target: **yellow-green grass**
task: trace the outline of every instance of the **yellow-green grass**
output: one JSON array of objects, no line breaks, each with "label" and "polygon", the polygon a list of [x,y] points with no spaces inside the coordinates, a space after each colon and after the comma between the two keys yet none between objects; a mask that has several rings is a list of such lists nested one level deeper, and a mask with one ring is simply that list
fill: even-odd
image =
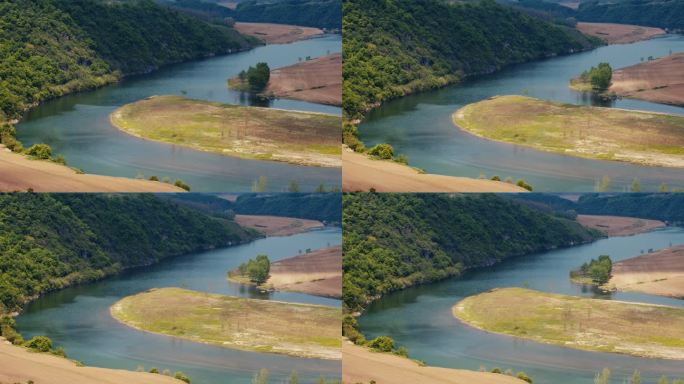
[{"label": "yellow-green grass", "polygon": [[110,117],[113,124],[121,130],[137,137],[174,144],[224,155],[251,159],[281,161],[295,164],[331,167],[339,167],[341,163],[341,118],[333,115],[266,108],[238,106],[190,99],[178,96],[155,96],[126,105],[113,112]]},{"label": "yellow-green grass", "polygon": [[684,359],[684,309],[673,307],[616,301],[583,298],[546,293],[520,288],[502,288],[466,298],[452,308],[453,315],[466,323],[482,330],[524,338],[538,342],[585,350],[618,353],[644,357],[671,359]]},{"label": "yellow-green grass", "polygon": [[463,107],[452,115],[454,124],[468,132],[483,138],[531,147],[540,150],[593,159],[622,161],[653,166],[684,167],[684,116],[679,116],[611,108],[591,107],[551,102],[528,97],[511,95],[495,97]]},{"label": "yellow-green grass", "polygon": [[136,329],[229,348],[259,352],[283,354],[300,357],[326,359],[341,359],[341,309],[332,307],[251,299],[199,292],[178,288],[163,288],[151,290],[121,299],[109,309],[113,317],[123,323]]},{"label": "yellow-green grass", "polygon": [[592,92],[595,90],[594,89],[590,82],[582,80],[578,78],[575,78],[570,80],[569,84],[569,88],[576,91],[583,92]]}]

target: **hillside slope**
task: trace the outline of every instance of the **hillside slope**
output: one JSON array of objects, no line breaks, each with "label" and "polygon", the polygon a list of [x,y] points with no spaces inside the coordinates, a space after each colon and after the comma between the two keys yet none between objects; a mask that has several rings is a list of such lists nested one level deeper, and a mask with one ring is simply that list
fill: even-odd
[{"label": "hillside slope", "polygon": [[583,0],[580,5],[576,16],[578,20],[596,22],[606,22],[624,24],[633,24],[645,26],[658,27],[673,31],[679,31],[684,30],[684,3],[680,0],[620,0],[616,1],[596,0]]},{"label": "hillside slope", "polygon": [[415,285],[458,275],[466,269],[491,265],[508,258],[591,241],[602,236],[599,232],[585,228],[571,220],[524,206],[509,199],[493,195],[400,194],[345,194],[343,200],[343,299],[346,309],[353,311],[361,310],[371,301],[387,293]]}]

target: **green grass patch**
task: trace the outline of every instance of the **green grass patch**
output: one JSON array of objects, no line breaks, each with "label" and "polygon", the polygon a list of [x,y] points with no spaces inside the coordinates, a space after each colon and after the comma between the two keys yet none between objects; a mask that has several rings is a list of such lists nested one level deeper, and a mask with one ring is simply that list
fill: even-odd
[{"label": "green grass patch", "polygon": [[301,357],[327,359],[341,359],[341,309],[332,307],[250,299],[192,291],[179,288],[155,289],[124,298],[111,307],[111,315],[121,322],[137,329],[235,349],[291,355]]},{"label": "green grass patch", "polygon": [[546,293],[520,288],[505,288],[491,291],[464,299],[452,308],[453,315],[466,323],[486,331],[510,335],[545,343],[586,350],[619,353],[637,356],[670,359],[684,359],[684,309],[662,306],[583,298]]}]

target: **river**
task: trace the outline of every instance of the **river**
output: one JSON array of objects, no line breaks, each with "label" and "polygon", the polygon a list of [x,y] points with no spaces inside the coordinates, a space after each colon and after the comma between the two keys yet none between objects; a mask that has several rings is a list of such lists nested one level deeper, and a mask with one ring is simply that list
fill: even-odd
[{"label": "river", "polygon": [[[341,51],[341,35],[326,35],[325,36],[282,45],[267,45],[243,52],[169,66],[150,74],[127,78],[116,84],[91,91],[69,95],[47,102],[28,112],[17,126],[17,138],[27,147],[36,143],[48,143],[56,154],[63,154],[69,166],[80,168],[89,173],[132,178],[141,175],[184,180],[194,191],[215,192],[250,192],[253,181],[262,176],[268,177],[270,190],[281,191],[293,180],[297,180],[303,190],[312,190],[322,183],[328,187],[341,185],[341,173],[340,169],[300,166],[279,162],[240,159],[208,153],[173,145],[138,139],[122,132],[110,124],[109,114],[121,106],[154,95],[182,95],[191,98],[235,104],[248,105],[252,102],[242,93],[227,89],[227,79],[235,76],[242,70],[259,62],[267,62],[272,69],[294,64],[306,56],[316,57]],[[278,99],[269,104],[275,108],[331,113],[341,115],[341,108],[293,100]]]},{"label": "river", "polygon": [[341,361],[305,359],[273,354],[239,351],[138,331],[119,323],[110,316],[109,307],[123,297],[157,287],[178,287],[207,292],[255,298],[338,306],[341,301],[298,293],[278,292],[265,294],[245,286],[226,281],[226,272],[258,254],[267,254],[272,261],[292,256],[307,248],[315,249],[341,244],[341,228],[329,227],[324,229],[286,237],[270,237],[242,245],[174,258],[150,267],[138,269],[94,283],[72,287],[49,294],[29,304],[17,320],[17,328],[25,338],[45,334],[58,346],[64,346],[69,358],[78,360],[90,366],[136,370],[138,366],[186,372],[195,384],[249,384],[254,374],[262,368],[267,368],[273,381],[283,380],[295,369],[302,379],[311,382],[323,375],[329,378],[339,378],[341,374]]},{"label": "river", "polygon": [[[530,148],[480,139],[456,128],[451,121],[451,114],[465,105],[497,95],[524,94],[538,98],[585,105],[605,104],[568,88],[568,81],[583,71],[602,62],[609,62],[613,68],[620,68],[638,63],[649,56],[660,57],[684,50],[684,35],[668,35],[663,37],[631,44],[604,46],[591,51],[513,66],[491,75],[479,77],[443,89],[408,96],[387,103],[371,112],[359,129],[360,138],[368,147],[383,142],[391,144],[397,153],[406,155],[411,165],[424,169],[429,173],[473,177],[498,175],[503,179],[510,176],[517,180],[523,178],[538,191],[572,192],[593,191],[596,181],[604,176],[611,177],[613,190],[618,191],[631,184],[633,178],[638,177],[645,189],[655,190],[663,181],[670,186],[684,187],[684,169],[648,167],[618,162],[584,159],[539,151]],[[663,112],[684,115],[684,108],[636,100],[622,99],[608,104],[613,107]]]},{"label": "river", "polygon": [[543,344],[507,336],[486,333],[465,325],[453,317],[451,307],[462,299],[494,288],[515,286],[568,295],[653,303],[684,307],[684,300],[634,293],[601,294],[571,283],[568,273],[593,258],[606,253],[615,261],[635,256],[650,248],[660,249],[684,243],[684,228],[669,227],[664,229],[634,236],[608,238],[584,245],[516,258],[492,267],[466,273],[463,277],[407,289],[387,296],[373,303],[359,320],[362,331],[368,337],[387,335],[395,339],[398,345],[407,346],[411,358],[423,360],[429,365],[477,370],[481,367],[522,370],[529,374],[536,384],[589,384],[600,370],[608,367],[613,373],[613,381],[620,382],[638,368],[645,382],[654,383],[662,375],[684,378],[684,364],[680,361],[640,358],[617,354],[584,351]]}]

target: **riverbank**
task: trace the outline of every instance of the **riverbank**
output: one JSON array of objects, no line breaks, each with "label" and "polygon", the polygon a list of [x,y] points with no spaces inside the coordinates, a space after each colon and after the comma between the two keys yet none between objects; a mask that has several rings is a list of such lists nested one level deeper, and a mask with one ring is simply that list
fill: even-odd
[{"label": "riverbank", "polygon": [[520,288],[499,288],[464,299],[452,307],[453,315],[465,323],[481,330],[523,338],[538,342],[591,351],[617,353],[642,357],[684,360],[684,309],[657,305],[583,298],[547,293]]},{"label": "riverbank", "polygon": [[336,360],[341,358],[340,308],[281,302],[269,300],[257,300],[192,291],[179,288],[160,288],[126,297],[114,304],[110,310],[113,317],[124,324],[140,330],[228,348],[265,353],[285,354],[298,357]]},{"label": "riverbank", "polygon": [[340,299],[342,295],[342,247],[340,245],[332,247],[316,250],[303,254],[274,262],[270,266],[269,277],[265,284],[270,289],[305,293],[312,295]]},{"label": "riverbank", "polygon": [[613,71],[612,82],[607,92],[622,97],[631,98],[672,105],[684,106],[684,53],[675,53],[675,54],[661,58],[644,62],[638,64]]},{"label": "riverbank", "polygon": [[508,375],[457,369],[423,366],[414,361],[407,358],[387,353],[373,352],[366,348],[352,344],[351,342],[345,341],[342,348],[344,361],[342,375],[342,380],[344,384],[375,382],[379,384],[396,383],[462,384],[524,384],[524,381]]},{"label": "riverbank", "polygon": [[357,153],[345,148],[342,153],[342,184],[344,192],[370,191],[372,189],[378,192],[526,192],[526,190],[513,184],[498,181],[422,173],[406,165],[395,162],[383,160],[374,160],[363,154]]},{"label": "riverbank", "polygon": [[180,96],[154,96],[123,106],[112,113],[110,117],[112,124],[124,132],[139,138],[153,140],[223,155],[249,159],[278,161],[299,165],[309,165],[325,167],[341,167],[339,136],[341,128],[341,118],[333,115],[265,108],[236,106],[206,101],[188,99]]},{"label": "riverbank", "polygon": [[342,106],[342,59],[341,52],[329,55],[301,62],[294,65],[272,70],[267,87],[263,93],[269,97],[292,99],[327,105]]},{"label": "riverbank", "polygon": [[641,165],[679,168],[684,166],[684,117],[659,113],[632,111],[613,108],[590,107],[552,102],[523,96],[510,95],[493,97],[461,108],[452,115],[453,123],[458,127],[481,138],[530,147],[538,150],[591,159],[619,161]]},{"label": "riverbank", "polygon": [[15,153],[0,145],[0,191],[7,192],[32,190],[36,192],[184,192],[184,190],[171,184],[145,180],[80,173],[69,167],[53,162],[41,160],[33,160],[24,155]]},{"label": "riverbank", "polygon": [[653,220],[629,217],[594,215],[578,215],[576,221],[584,226],[598,230],[610,237],[619,236],[630,236],[651,231],[655,229],[662,228],[666,226],[664,222],[657,220]]},{"label": "riverbank", "polygon": [[289,236],[309,231],[315,229],[323,228],[324,224],[319,221],[313,220],[294,218],[275,216],[247,215],[235,215],[234,220],[238,225],[256,230],[266,236]]},{"label": "riverbank", "polygon": [[286,44],[310,38],[324,34],[324,31],[318,28],[296,26],[283,24],[261,23],[236,22],[234,27],[240,34],[255,37],[267,44]]},{"label": "riverbank", "polygon": [[679,298],[684,298],[684,246],[680,245],[620,261],[613,264],[611,280],[606,284],[606,288],[624,291],[632,291],[655,295]]},{"label": "riverbank", "polygon": [[628,44],[643,40],[647,40],[661,35],[665,35],[666,31],[660,28],[647,27],[643,26],[623,24],[603,23],[578,22],[576,28],[581,32],[587,35],[596,37],[602,40],[608,44]]},{"label": "riverbank", "polygon": [[168,376],[143,372],[137,372],[122,370],[79,366],[74,362],[65,358],[45,353],[32,352],[25,348],[13,345],[0,337],[0,383],[15,383],[34,382],[40,384],[182,384],[183,382]]}]

